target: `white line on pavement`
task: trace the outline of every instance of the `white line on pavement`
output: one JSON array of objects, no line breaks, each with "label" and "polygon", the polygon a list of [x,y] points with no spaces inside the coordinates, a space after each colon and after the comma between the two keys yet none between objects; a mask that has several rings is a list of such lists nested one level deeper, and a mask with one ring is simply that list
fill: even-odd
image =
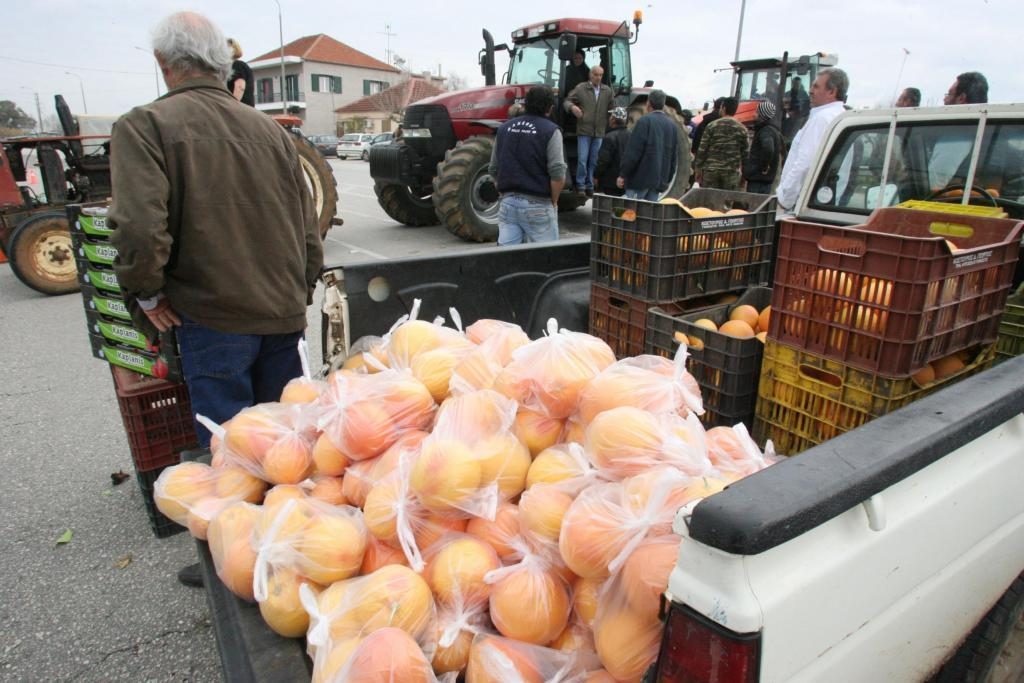
[{"label": "white line on pavement", "polygon": [[380,260],[389,260],[390,257],[380,254],[335,238],[331,235],[327,235],[327,239],[333,242],[335,242],[349,249],[355,253],[362,253]]}]

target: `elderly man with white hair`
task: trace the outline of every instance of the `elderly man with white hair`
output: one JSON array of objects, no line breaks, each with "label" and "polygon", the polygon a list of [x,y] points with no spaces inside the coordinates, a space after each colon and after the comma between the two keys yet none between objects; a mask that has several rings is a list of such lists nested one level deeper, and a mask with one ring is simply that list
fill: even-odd
[{"label": "elderly man with white hair", "polygon": [[[153,336],[175,328],[193,411],[222,424],[248,405],[279,400],[285,383],[302,373],[296,347],[306,328],[306,312],[322,266],[323,251],[313,206],[290,134],[264,114],[237,101],[224,85],[233,59],[226,38],[212,22],[197,13],[181,12],[165,18],[153,31],[153,50],[169,92],[155,101],[135,108],[116,122],[111,139],[112,204],[108,216],[116,229],[111,240],[119,252],[114,268],[136,322]],[[197,424],[200,444],[209,445],[210,432]]]}]

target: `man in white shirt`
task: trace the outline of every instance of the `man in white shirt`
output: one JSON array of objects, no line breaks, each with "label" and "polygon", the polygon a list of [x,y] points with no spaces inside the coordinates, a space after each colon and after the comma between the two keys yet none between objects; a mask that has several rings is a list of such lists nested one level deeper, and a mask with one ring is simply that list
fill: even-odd
[{"label": "man in white shirt", "polygon": [[848,92],[849,80],[845,72],[837,68],[828,68],[820,71],[810,89],[810,102],[812,108],[807,122],[795,137],[785,163],[777,190],[778,205],[780,213],[792,213],[817,151],[826,131],[833,120],[844,111],[844,103]]}]

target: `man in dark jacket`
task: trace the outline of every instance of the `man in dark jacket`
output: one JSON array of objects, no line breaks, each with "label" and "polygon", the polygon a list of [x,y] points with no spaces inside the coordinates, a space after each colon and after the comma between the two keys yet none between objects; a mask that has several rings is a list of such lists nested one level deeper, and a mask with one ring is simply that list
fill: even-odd
[{"label": "man in dark jacket", "polygon": [[587,81],[590,69],[585,62],[585,56],[582,51],[578,50],[574,53],[572,63],[566,66],[565,87],[564,91],[567,95],[579,84]]},{"label": "man in dark jacket", "polygon": [[610,114],[608,125],[609,129],[602,142],[595,172],[595,186],[602,193],[614,196],[621,196],[624,191],[616,185],[616,180],[619,175],[620,166],[622,157],[629,140],[630,132],[626,125],[628,114],[624,107],[616,107]]},{"label": "man in dark jacket", "polygon": [[747,191],[753,193],[770,194],[778,171],[783,145],[782,134],[775,122],[776,107],[771,101],[765,100],[758,105],[757,114],[758,119],[754,129],[754,135],[749,154],[743,164],[743,177],[747,184]]},{"label": "man in dark jacket", "polygon": [[594,172],[606,127],[607,113],[613,102],[613,93],[610,87],[602,83],[604,71],[601,66],[594,66],[590,71],[589,80],[576,86],[566,99],[563,107],[576,118],[577,148],[578,161],[576,175],[576,191],[583,200],[593,195],[594,181]]},{"label": "man in dark jacket", "polygon": [[565,184],[566,165],[564,161],[561,131],[557,125],[548,118],[556,102],[551,89],[545,86],[534,86],[527,93],[525,100],[525,113],[506,122],[498,128],[488,170],[495,181],[500,194],[498,246],[532,242],[554,241],[558,239],[557,205],[559,196]]},{"label": "man in dark jacket", "polygon": [[617,186],[624,189],[627,198],[657,201],[659,195],[667,190],[676,172],[679,148],[679,128],[664,110],[666,95],[662,90],[651,90],[646,107],[647,112],[637,123],[632,132],[620,165],[620,175],[617,181]]}]

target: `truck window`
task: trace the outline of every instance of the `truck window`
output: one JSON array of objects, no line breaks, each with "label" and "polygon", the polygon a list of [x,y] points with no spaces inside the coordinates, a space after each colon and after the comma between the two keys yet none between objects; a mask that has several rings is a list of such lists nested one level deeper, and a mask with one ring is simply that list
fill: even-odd
[{"label": "truck window", "polygon": [[[924,199],[950,185],[963,184],[967,177],[977,130],[976,123],[951,122],[947,123],[906,123],[897,125],[885,187],[881,187],[888,125],[849,129],[838,141],[813,185],[808,204],[811,208],[866,215],[879,206],[890,206],[911,199]],[[1024,122],[988,120],[983,137],[974,184],[1017,202],[1024,194]]]}]

